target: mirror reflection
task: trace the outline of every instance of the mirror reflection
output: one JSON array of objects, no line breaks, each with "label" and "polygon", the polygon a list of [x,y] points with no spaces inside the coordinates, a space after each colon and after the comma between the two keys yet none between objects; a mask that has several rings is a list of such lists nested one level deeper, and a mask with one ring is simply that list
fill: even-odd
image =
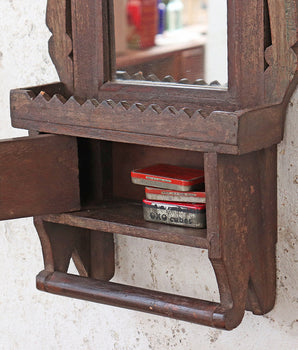
[{"label": "mirror reflection", "polygon": [[125,80],[145,80],[155,82],[161,82],[187,84],[219,86],[227,86],[227,7],[226,0],[114,0],[116,55],[116,79]]}]

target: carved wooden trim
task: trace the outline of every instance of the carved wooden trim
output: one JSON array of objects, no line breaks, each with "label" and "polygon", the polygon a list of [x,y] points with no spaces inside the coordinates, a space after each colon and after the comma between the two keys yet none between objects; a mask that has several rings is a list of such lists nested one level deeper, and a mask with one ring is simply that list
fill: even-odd
[{"label": "carved wooden trim", "polygon": [[69,7],[68,0],[48,0],[47,7],[47,18],[46,22],[49,29],[52,32],[52,36],[49,40],[49,53],[56,68],[58,74],[61,80],[66,86],[68,93],[73,92],[73,61],[71,57],[72,53],[72,40],[68,33],[70,29],[69,23],[66,21],[71,19],[69,11]]},{"label": "carved wooden trim", "polygon": [[295,1],[289,0],[268,0],[272,45],[267,48],[265,52],[265,58],[269,66],[265,72],[265,103],[280,103],[283,99],[287,89],[294,77],[297,67],[297,57],[293,49],[297,41],[297,10]]},{"label": "carved wooden trim", "polygon": [[[13,90],[11,94],[12,120],[13,126],[20,127],[49,132],[68,134],[75,136],[95,138],[114,141],[153,145],[162,147],[198,150],[204,152],[212,150],[220,153],[237,154],[242,154],[265,148],[282,141],[283,122],[282,105],[276,105],[236,111],[207,111],[203,109],[190,109],[186,106],[178,109],[170,105],[162,107],[157,104],[144,105],[140,103],[129,103],[125,101],[116,102],[112,100],[80,99],[73,97],[67,98],[62,95],[63,89],[60,84],[30,89]],[[61,93],[55,93],[54,86]]]}]

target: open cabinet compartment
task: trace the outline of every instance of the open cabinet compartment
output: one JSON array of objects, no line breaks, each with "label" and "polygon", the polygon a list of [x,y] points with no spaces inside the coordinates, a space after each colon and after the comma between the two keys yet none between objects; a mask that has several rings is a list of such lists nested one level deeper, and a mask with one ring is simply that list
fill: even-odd
[{"label": "open cabinet compartment", "polygon": [[[275,263],[276,223],[270,219],[276,214],[276,192],[268,192],[276,183],[274,172],[276,161],[276,147],[242,156],[226,155],[179,150],[95,140],[82,139],[78,141],[81,158],[81,189],[87,194],[94,193],[97,197],[81,199],[87,208],[78,212],[47,215],[36,218],[35,222],[42,242],[46,269],[37,278],[37,285],[39,289],[52,293],[139,310],[220,328],[231,329],[239,324],[243,316],[245,308],[259,315],[268,311],[273,307],[275,296]],[[217,303],[107,282],[114,276],[114,249],[113,234],[126,235],[199,248],[208,249],[210,259],[217,278],[221,301]],[[194,229],[147,222],[143,219],[141,201],[144,195],[144,187],[130,183],[130,170],[150,164],[154,161],[163,162],[168,159],[173,164],[201,168],[205,169],[207,212],[207,229]],[[82,277],[67,274],[68,264],[72,256]],[[99,185],[100,191],[91,191],[95,184]],[[88,166],[85,159],[91,161]]]},{"label": "open cabinet compartment", "polygon": [[[204,161],[203,154],[197,152],[122,143],[87,139],[79,139],[80,167],[82,211],[73,213],[56,215],[49,215],[42,218],[48,221],[79,226],[111,233],[123,234],[194,247],[208,248],[207,233],[206,229],[185,228],[183,227],[146,222],[143,217],[142,200],[145,196],[144,186],[136,185],[131,182],[130,171],[152,164],[165,163],[202,169],[204,168]],[[104,193],[99,190],[103,189]]]}]

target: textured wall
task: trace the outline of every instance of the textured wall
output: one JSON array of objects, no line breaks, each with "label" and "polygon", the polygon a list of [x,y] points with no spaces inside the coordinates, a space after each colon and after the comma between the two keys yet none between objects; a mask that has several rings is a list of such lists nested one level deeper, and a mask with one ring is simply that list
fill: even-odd
[{"label": "textured wall", "polygon": [[[235,331],[227,332],[160,317],[54,296],[39,292],[35,288],[35,276],[43,267],[40,245],[31,219],[0,222],[0,350],[98,349],[103,350],[160,350],[235,349],[239,350],[260,349],[298,349],[298,308],[297,289],[298,263],[296,234],[298,230],[297,218],[298,158],[298,123],[297,119],[298,89],[292,98],[288,111],[284,141],[279,147],[279,242],[277,247],[278,267],[278,294],[275,309],[267,315],[259,317],[247,312],[241,325]],[[49,34],[44,24],[46,0],[0,0],[0,137],[5,138],[24,134],[24,132],[11,128],[9,120],[9,90],[13,88],[55,81],[57,77],[47,54],[47,41]],[[114,280],[167,291],[178,292],[197,297],[218,299],[214,275],[208,261],[206,251],[180,247],[125,237],[117,237],[117,272]]]}]

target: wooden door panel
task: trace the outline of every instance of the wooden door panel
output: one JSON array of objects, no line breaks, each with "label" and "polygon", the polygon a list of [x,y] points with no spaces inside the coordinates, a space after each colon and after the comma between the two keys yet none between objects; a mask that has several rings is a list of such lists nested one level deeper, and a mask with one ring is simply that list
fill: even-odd
[{"label": "wooden door panel", "polygon": [[67,136],[47,135],[38,135],[38,136],[13,139],[0,141],[0,220],[2,220],[53,213],[57,213],[76,210],[80,209],[79,178],[78,161],[77,142],[76,138]]}]

